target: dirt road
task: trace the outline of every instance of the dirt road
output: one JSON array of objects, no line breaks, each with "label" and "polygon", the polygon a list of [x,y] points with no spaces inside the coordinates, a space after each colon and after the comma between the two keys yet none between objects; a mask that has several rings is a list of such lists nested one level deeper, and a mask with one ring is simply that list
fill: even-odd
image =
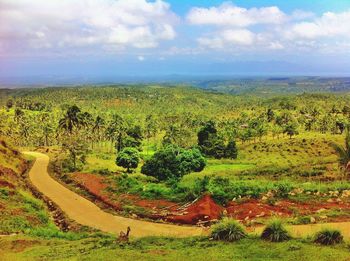
[{"label": "dirt road", "polygon": [[138,220],[117,216],[105,212],[93,203],[68,189],[49,176],[47,169],[49,161],[49,157],[44,154],[33,152],[24,152],[28,155],[34,156],[36,160],[32,168],[29,173],[29,177],[34,186],[41,192],[53,201],[66,213],[68,217],[80,224],[92,227],[100,230],[106,232],[117,234],[121,231],[125,231],[129,225],[131,228],[131,237],[154,236],[170,236],[181,237],[197,235],[201,235],[205,233],[203,229],[196,227],[190,227],[156,223]]},{"label": "dirt road", "polygon": [[[35,157],[36,160],[29,174],[30,180],[37,189],[53,201],[73,220],[80,224],[92,227],[100,230],[106,232],[118,234],[121,230],[125,231],[128,225],[131,227],[131,237],[154,236],[169,236],[182,237],[208,234],[208,232],[200,228],[157,223],[132,219],[113,215],[105,212],[88,200],[73,192],[62,185],[49,176],[47,169],[49,161],[49,157],[44,154],[33,152],[26,152],[24,153]],[[311,235],[323,228],[332,228],[341,230],[345,239],[350,239],[350,222],[342,222],[338,223],[315,224],[307,225],[292,225],[286,227],[294,237],[301,237]],[[251,233],[261,233],[263,227],[258,227]]]}]

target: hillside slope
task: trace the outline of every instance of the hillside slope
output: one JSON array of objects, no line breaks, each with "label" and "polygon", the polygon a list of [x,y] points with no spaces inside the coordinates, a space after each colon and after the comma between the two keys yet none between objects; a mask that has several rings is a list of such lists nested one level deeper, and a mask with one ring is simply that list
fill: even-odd
[{"label": "hillside slope", "polygon": [[0,234],[4,234],[24,232],[50,224],[50,219],[44,203],[33,196],[26,184],[24,175],[28,167],[28,161],[16,150],[7,143],[4,138],[0,138]]}]

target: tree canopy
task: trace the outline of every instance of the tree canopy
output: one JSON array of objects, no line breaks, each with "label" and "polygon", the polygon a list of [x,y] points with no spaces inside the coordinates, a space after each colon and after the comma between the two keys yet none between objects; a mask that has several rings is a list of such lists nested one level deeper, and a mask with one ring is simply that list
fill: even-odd
[{"label": "tree canopy", "polygon": [[154,154],[151,159],[147,160],[140,171],[144,174],[155,177],[159,180],[167,180],[172,178],[177,179],[181,178],[182,176],[191,172],[198,172],[204,169],[206,161],[199,150],[195,148],[191,149],[184,149],[174,145],[168,145]]}]

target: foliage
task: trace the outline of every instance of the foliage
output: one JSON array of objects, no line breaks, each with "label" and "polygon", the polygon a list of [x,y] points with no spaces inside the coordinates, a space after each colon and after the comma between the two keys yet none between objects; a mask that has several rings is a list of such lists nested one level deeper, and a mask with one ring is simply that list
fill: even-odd
[{"label": "foliage", "polygon": [[338,244],[343,242],[343,237],[340,231],[339,230],[331,229],[324,229],[316,233],[315,237],[314,242],[324,245],[333,245]]},{"label": "foliage", "polygon": [[84,117],[79,107],[75,105],[68,108],[66,113],[63,118],[59,120],[59,128],[60,128],[70,133],[72,133],[75,128],[79,128],[81,125],[85,124],[84,121]]},{"label": "foliage", "polygon": [[225,218],[217,224],[213,226],[212,225],[211,237],[215,240],[219,240],[228,241],[230,242],[239,240],[247,236],[247,235],[243,227],[243,226],[233,219]]},{"label": "foliage", "polygon": [[292,191],[293,187],[287,182],[283,182],[278,184],[277,183],[276,190],[276,196],[279,197],[284,198],[288,198],[289,193]]},{"label": "foliage", "polygon": [[126,168],[128,173],[133,169],[137,168],[138,165],[140,160],[139,153],[137,149],[130,147],[126,147],[119,152],[116,159],[116,164],[121,167]]},{"label": "foliage", "polygon": [[69,171],[76,171],[82,168],[82,165],[85,163],[88,150],[86,143],[81,138],[72,136],[68,136],[63,142],[62,145],[62,150],[67,153],[68,153],[68,157],[64,162],[64,167]]},{"label": "foliage", "polygon": [[235,141],[231,140],[226,146],[223,139],[223,138],[219,136],[214,121],[208,121],[199,131],[197,135],[198,139],[198,145],[203,153],[204,154],[218,159],[226,157],[227,158],[233,158],[231,159],[237,158],[237,149]]},{"label": "foliage", "polygon": [[225,158],[236,159],[238,155],[238,149],[235,141],[231,140],[232,141],[229,141],[226,147],[225,152]]},{"label": "foliage", "polygon": [[291,239],[291,237],[288,232],[284,227],[281,220],[276,219],[274,220],[273,220],[266,226],[261,235],[261,238],[268,241],[275,242],[280,242],[285,241]]},{"label": "foliage", "polygon": [[140,171],[144,174],[155,177],[159,180],[168,180],[172,178],[179,179],[184,175],[189,173],[193,171],[197,172],[201,171],[205,167],[206,163],[205,159],[197,149],[190,149],[188,150],[180,148],[174,145],[169,145],[164,148],[158,151],[153,155],[151,159],[147,160]]}]

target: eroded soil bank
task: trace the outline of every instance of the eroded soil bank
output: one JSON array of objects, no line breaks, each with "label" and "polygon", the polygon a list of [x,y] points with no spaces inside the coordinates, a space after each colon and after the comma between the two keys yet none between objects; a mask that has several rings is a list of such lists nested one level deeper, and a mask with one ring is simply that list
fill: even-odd
[{"label": "eroded soil bank", "polygon": [[229,202],[226,206],[221,206],[214,201],[209,195],[205,195],[201,198],[194,201],[183,204],[165,200],[144,199],[136,195],[124,194],[115,195],[107,190],[108,186],[104,177],[94,174],[80,173],[76,173],[72,175],[74,183],[86,191],[96,200],[101,202],[117,211],[123,211],[135,218],[144,218],[180,224],[203,225],[207,225],[218,220],[224,215],[230,216],[247,224],[256,222],[258,223],[265,219],[275,216],[294,219],[296,223],[337,222],[347,221],[350,217],[350,203],[348,199],[338,200],[338,198],[333,199],[302,202],[285,199],[277,200],[273,203],[260,199],[242,199]]}]

